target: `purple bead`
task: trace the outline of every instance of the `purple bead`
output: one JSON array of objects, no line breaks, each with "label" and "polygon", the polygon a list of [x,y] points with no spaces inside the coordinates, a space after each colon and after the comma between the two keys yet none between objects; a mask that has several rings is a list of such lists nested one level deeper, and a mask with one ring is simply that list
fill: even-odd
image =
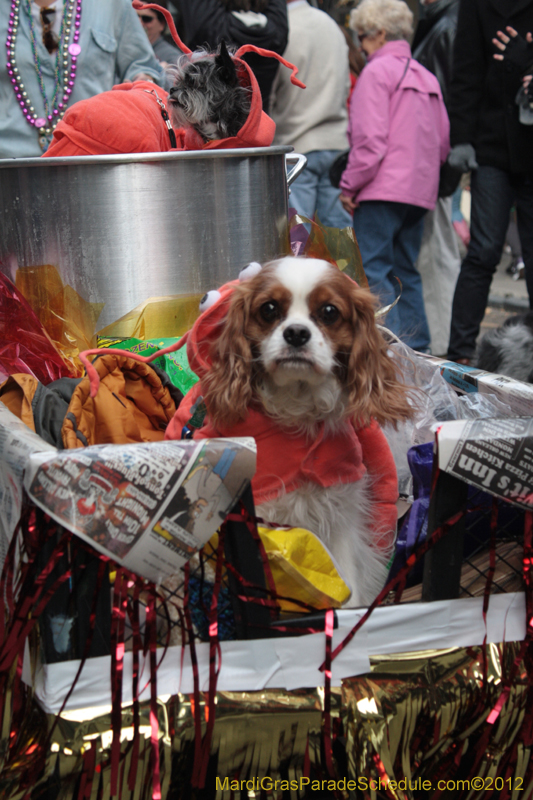
[{"label": "purple bead", "polygon": [[62,103],[61,101],[58,105],[59,110],[60,109],[63,109],[64,105],[63,101]]},{"label": "purple bead", "polygon": [[8,70],[8,75],[13,76],[14,74],[12,69],[10,70]]},{"label": "purple bead", "polygon": [[16,84],[16,80],[13,76],[11,79],[12,84]]},{"label": "purple bead", "polygon": [[53,115],[56,116],[60,113],[59,112],[58,109],[54,109],[53,111]]},{"label": "purple bead", "polygon": [[17,100],[18,98],[19,100],[22,99],[22,95],[20,93],[16,93]]},{"label": "purple bead", "polygon": [[48,120],[52,121],[51,120],[53,119],[53,115],[48,115]]}]

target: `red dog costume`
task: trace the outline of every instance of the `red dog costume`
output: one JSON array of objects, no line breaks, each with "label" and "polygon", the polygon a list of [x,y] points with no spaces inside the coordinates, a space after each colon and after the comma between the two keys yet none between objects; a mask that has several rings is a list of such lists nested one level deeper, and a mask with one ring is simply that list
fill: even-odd
[{"label": "red dog costume", "polygon": [[[372,528],[376,534],[376,546],[389,553],[394,540],[397,517],[396,502],[398,498],[397,472],[386,438],[375,420],[367,427],[356,428],[352,421],[347,421],[345,427],[334,436],[325,437],[322,424],[314,441],[310,443],[305,436],[285,430],[258,408],[251,408],[246,419],[228,429],[213,428],[207,415],[201,428],[194,431],[194,438],[253,436],[257,445],[257,470],[252,482],[255,503],[259,504],[275,498],[281,489],[292,490],[307,481],[325,487],[340,483],[345,484],[360,480],[366,472],[371,476],[372,512]],[[214,304],[200,315],[190,331],[176,344],[145,357],[116,349],[93,349],[80,354],[90,380],[92,397],[96,396],[100,377],[87,356],[112,352],[130,357],[143,363],[149,363],[162,354],[177,350],[186,343],[189,363],[200,380],[186,395],[168,426],[165,435],[165,439],[182,439],[182,428],[189,422],[195,402],[202,394],[201,378],[210,368],[210,351],[212,342],[219,336],[221,323],[227,313],[232,290],[240,281],[233,281],[220,288],[220,296]]]},{"label": "red dog costume", "polygon": [[[253,71],[240,57],[249,52],[275,58],[292,70],[291,82],[305,89],[304,84],[296,78],[297,68],[274,52],[243,44],[232,58],[236,66],[240,85],[251,90],[251,107],[246,121],[236,136],[225,139],[206,142],[193,130],[175,129],[177,148],[172,147],[168,129],[162,116],[157,98],[167,107],[168,93],[148,80],[115,86],[112,90],[74,104],[56,127],[51,144],[43,157],[50,157],[186,150],[220,149],[268,146],[272,144],[276,123],[262,111],[261,93]],[[164,14],[176,44],[185,53],[191,53],[190,49],[184,45],[176,31],[170,12],[155,4],[144,4],[136,0],[133,4],[135,9],[152,8]]]},{"label": "red dog costume", "polygon": [[[347,420],[345,426],[334,435],[324,436],[324,422],[320,426],[317,436],[311,443],[302,433],[295,433],[281,427],[258,408],[250,408],[246,419],[229,428],[214,428],[207,416],[202,427],[194,431],[194,438],[241,437],[253,437],[257,445],[257,470],[252,482],[255,503],[259,505],[275,498],[283,488],[288,492],[306,483],[314,483],[322,487],[355,482],[361,479],[367,471],[372,478],[371,491],[373,503],[373,529],[376,533],[376,545],[389,551],[394,539],[397,518],[396,501],[398,497],[397,475],[393,458],[386,438],[375,420],[370,426],[356,429],[351,421]],[[179,439],[192,414],[191,409],[202,393],[201,379],[210,368],[210,350],[212,343],[219,335],[221,322],[226,315],[233,287],[238,281],[222,286],[220,299],[200,316],[189,333],[187,340],[188,363],[201,380],[187,394],[167,428],[165,439]]]}]

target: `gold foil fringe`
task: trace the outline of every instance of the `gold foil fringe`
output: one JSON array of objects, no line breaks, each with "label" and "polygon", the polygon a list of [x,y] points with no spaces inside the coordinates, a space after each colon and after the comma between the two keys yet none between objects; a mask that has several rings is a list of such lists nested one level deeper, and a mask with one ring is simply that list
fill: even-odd
[{"label": "gold foil fringe", "polygon": [[[484,680],[483,647],[409,653],[373,659],[371,673],[344,680],[342,689],[333,689],[332,701],[334,728],[342,722],[347,758],[347,778],[354,780],[381,778],[375,759],[378,755],[389,779],[415,786],[417,779],[434,781],[468,776],[487,725],[486,718],[500,694],[503,680],[519,650],[520,644],[487,645],[487,684]],[[219,692],[207,787],[216,790],[216,800],[233,800],[240,796],[229,788],[231,780],[270,779],[298,780],[303,774],[307,749],[312,773],[327,778],[321,763],[322,688],[291,691]],[[96,747],[94,775],[88,776],[87,800],[108,800],[110,794],[111,717],[105,714],[91,720],[76,723],[62,716],[56,727],[34,790],[57,785],[57,800],[78,800],[79,782],[88,748]],[[509,776],[525,779],[521,791],[510,796],[526,800],[533,795],[530,748],[523,745],[523,732],[529,722],[525,715],[529,689],[527,671],[522,663],[512,686],[510,695],[493,727],[475,774],[480,778]],[[158,703],[162,800],[191,797],[190,778],[194,752],[194,698],[180,694]],[[15,751],[7,756],[11,727],[7,718],[3,720],[0,754],[0,797],[4,800],[24,800],[24,777],[46,739],[55,718],[46,715],[28,698],[26,722]],[[124,707],[122,717],[122,757],[119,775],[119,796],[124,800],[148,800],[152,797],[149,707],[141,706],[139,763],[133,793],[127,787],[132,758],[133,708]],[[483,800],[485,791],[463,793],[456,790],[441,793],[444,800]],[[435,794],[408,790],[389,793],[403,800],[420,800]],[[372,800],[387,796],[369,788],[363,795]],[[267,792],[268,799],[281,800],[282,791]],[[205,726],[206,702],[201,695],[201,715]],[[291,791],[291,800],[298,800],[300,791]],[[260,797],[258,792],[250,791],[249,797]]]}]

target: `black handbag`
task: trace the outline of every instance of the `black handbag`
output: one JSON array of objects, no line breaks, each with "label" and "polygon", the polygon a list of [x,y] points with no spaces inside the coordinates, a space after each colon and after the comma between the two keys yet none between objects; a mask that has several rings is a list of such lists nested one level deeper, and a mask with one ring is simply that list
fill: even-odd
[{"label": "black handbag", "polygon": [[459,170],[453,167],[446,161],[441,165],[440,172],[438,195],[441,198],[445,198],[451,196],[457,188],[461,180],[462,172]]},{"label": "black handbag", "polygon": [[329,178],[334,188],[339,188],[341,177],[347,166],[349,153],[351,151],[347,150],[341,153],[332,163],[329,170]]}]

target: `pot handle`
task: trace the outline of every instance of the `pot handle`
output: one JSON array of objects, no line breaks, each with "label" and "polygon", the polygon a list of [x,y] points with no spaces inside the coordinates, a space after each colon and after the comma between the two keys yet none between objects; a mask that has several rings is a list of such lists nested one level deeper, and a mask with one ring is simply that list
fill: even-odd
[{"label": "pot handle", "polygon": [[292,164],[296,165],[287,173],[286,180],[288,188],[300,174],[307,164],[307,160],[306,156],[296,153],[286,155],[286,165]]}]

